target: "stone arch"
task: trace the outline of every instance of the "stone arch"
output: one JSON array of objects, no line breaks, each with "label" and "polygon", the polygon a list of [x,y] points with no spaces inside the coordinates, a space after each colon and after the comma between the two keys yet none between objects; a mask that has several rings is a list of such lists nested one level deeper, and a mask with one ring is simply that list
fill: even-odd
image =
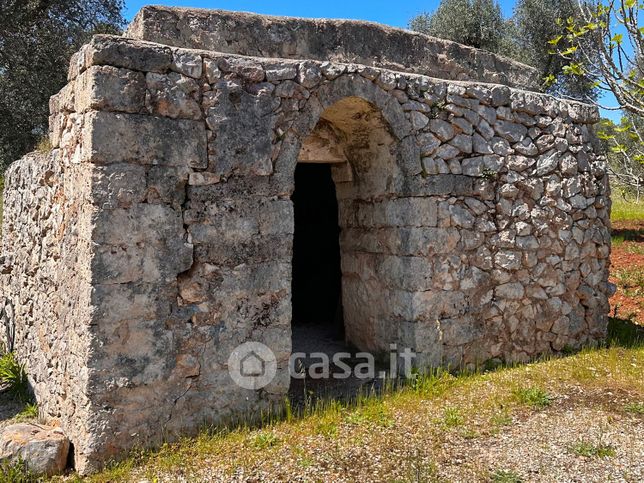
[{"label": "stone arch", "polygon": [[282,141],[280,153],[275,162],[275,174],[277,178],[282,179],[292,192],[293,186],[292,182],[295,169],[303,142],[317,126],[325,111],[344,99],[351,98],[361,99],[378,111],[385,122],[387,129],[396,141],[400,142],[412,133],[412,128],[399,102],[388,92],[381,88],[376,84],[358,75],[344,75],[317,89],[302,108]]},{"label": "stone arch", "polygon": [[[344,76],[318,90],[301,112],[284,141],[290,148],[277,164],[277,172],[288,177],[293,176],[297,162],[330,164],[338,202],[343,309],[345,334],[348,342],[360,349],[378,353],[386,351],[398,338],[397,324],[383,306],[388,297],[382,295],[391,288],[390,275],[385,268],[392,265],[392,257],[387,249],[382,249],[378,232],[381,228],[395,230],[386,213],[396,193],[396,186],[401,177],[399,162],[401,141],[411,133],[411,127],[400,105],[391,95],[371,82],[351,76]],[[394,234],[388,231],[384,237]]]}]

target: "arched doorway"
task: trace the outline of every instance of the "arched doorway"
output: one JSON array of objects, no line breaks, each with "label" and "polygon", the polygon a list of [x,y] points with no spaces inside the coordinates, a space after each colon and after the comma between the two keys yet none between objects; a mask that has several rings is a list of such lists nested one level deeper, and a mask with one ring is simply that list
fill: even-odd
[{"label": "arched doorway", "polygon": [[[396,143],[379,109],[364,99],[357,97],[345,97],[324,110],[315,127],[302,142],[297,161],[293,197],[295,222],[293,252],[292,309],[293,352],[323,352],[331,359],[334,353],[364,351],[380,356],[397,337],[397,329],[392,321],[383,320],[381,307],[385,289],[378,267],[382,266],[383,253],[378,248],[377,221],[370,207],[380,204],[384,210],[396,167]],[[382,217],[381,223],[385,226],[386,220]]]}]

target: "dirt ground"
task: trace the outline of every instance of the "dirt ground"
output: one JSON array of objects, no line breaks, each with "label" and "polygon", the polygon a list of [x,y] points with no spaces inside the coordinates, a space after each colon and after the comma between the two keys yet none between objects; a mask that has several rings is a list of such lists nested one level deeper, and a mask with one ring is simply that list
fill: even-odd
[{"label": "dirt ground", "polygon": [[611,271],[610,282],[617,284],[617,291],[611,299],[611,316],[630,319],[644,326],[644,286],[642,286],[642,273],[644,273],[644,220],[625,222],[614,222],[612,231],[614,239],[612,247],[611,260]]}]

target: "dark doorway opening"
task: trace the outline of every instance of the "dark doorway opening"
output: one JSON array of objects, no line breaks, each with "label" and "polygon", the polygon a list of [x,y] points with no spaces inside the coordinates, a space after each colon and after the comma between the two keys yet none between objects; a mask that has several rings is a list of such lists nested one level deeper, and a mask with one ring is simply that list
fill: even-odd
[{"label": "dark doorway opening", "polygon": [[293,246],[292,291],[293,327],[316,325],[325,327],[329,333],[343,340],[343,326],[341,318],[341,279],[338,210],[335,188],[329,164],[298,163],[295,173],[295,190],[293,195],[295,226]]}]

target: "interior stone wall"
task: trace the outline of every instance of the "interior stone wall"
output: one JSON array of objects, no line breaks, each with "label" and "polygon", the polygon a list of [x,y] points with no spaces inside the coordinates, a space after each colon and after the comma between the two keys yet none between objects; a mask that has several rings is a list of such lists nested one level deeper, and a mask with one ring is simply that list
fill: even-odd
[{"label": "interior stone wall", "polygon": [[[282,400],[289,386],[291,259],[292,255],[294,170],[304,144],[324,116],[342,127],[343,113],[373,116],[356,124],[375,126],[342,151],[348,163],[335,171],[340,210],[345,299],[366,290],[357,305],[345,300],[346,310],[369,322],[371,330],[350,335],[358,345],[375,351],[392,342],[418,352],[418,366],[472,367],[491,361],[525,361],[540,354],[593,343],[605,335],[608,306],[609,190],[604,161],[595,154],[592,126],[599,116],[591,107],[501,85],[450,81],[355,64],[257,58],[178,48],[118,37],[97,36],[72,59],[68,86],[52,99],[51,136],[54,152],[47,159],[28,157],[14,164],[7,177],[3,239],[5,261],[1,281],[4,305],[12,305],[18,355],[26,363],[40,405],[49,419],[58,420],[74,444],[77,469],[87,473],[135,446],[151,446],[241,414],[251,417]],[[273,350],[279,365],[276,379],[257,392],[236,387],[227,372],[227,359],[234,346],[249,340],[261,341]],[[350,275],[360,281],[354,292]]]}]

